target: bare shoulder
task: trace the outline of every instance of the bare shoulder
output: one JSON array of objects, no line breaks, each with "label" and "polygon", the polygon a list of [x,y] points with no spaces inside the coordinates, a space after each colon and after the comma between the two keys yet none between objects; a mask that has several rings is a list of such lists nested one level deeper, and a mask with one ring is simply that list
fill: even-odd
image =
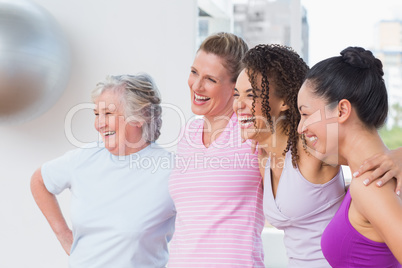
[{"label": "bare shoulder", "polygon": [[362,175],[356,178],[353,178],[351,182],[351,194],[355,193],[358,195],[373,194],[380,195],[384,194],[388,194],[389,191],[394,192],[393,189],[395,188],[396,184],[396,180],[391,180],[381,187],[379,187],[374,183],[372,183],[366,186],[363,182],[372,172],[373,171],[370,171],[366,172]]},{"label": "bare shoulder", "polygon": [[362,212],[372,210],[376,207],[381,208],[380,204],[387,203],[388,198],[394,198],[395,192],[394,194],[394,189],[396,184],[396,180],[391,180],[387,183],[381,187],[377,187],[375,183],[373,183],[367,186],[362,182],[372,173],[367,171],[366,173],[356,178],[353,178],[350,185],[350,194],[352,199],[354,203]]}]

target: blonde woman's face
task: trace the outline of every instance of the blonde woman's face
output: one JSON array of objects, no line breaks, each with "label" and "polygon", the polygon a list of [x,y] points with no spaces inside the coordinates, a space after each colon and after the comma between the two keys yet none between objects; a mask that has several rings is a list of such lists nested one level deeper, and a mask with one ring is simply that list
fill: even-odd
[{"label": "blonde woman's face", "polygon": [[229,111],[231,111],[233,103],[233,92],[235,83],[231,81],[231,75],[223,65],[223,61],[222,58],[214,54],[205,52],[200,50],[195,57],[188,80],[188,84],[191,92],[191,102],[192,112],[197,115],[214,116],[225,115]]}]

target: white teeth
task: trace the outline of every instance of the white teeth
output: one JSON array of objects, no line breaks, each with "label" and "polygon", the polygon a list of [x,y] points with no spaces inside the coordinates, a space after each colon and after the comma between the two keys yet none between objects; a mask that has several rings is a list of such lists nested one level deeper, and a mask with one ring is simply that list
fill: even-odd
[{"label": "white teeth", "polygon": [[115,131],[108,131],[110,132],[105,132],[104,134],[105,136],[114,135],[115,133]]},{"label": "white teeth", "polygon": [[240,125],[245,128],[247,128],[253,124],[253,122],[251,121],[249,122],[240,122]]},{"label": "white teeth", "polygon": [[195,99],[198,100],[207,100],[211,98],[205,97],[198,95],[194,92]]},{"label": "white teeth", "polygon": [[311,137],[308,139],[312,142],[317,140],[318,138],[315,136]]},{"label": "white teeth", "polygon": [[251,126],[254,122],[255,118],[254,116],[240,116],[242,117],[238,117],[238,120],[241,126],[245,128],[247,128]]},{"label": "white teeth", "polygon": [[243,121],[241,122],[249,121],[253,121],[255,120],[255,116],[241,116],[243,117],[238,117],[238,121]]}]

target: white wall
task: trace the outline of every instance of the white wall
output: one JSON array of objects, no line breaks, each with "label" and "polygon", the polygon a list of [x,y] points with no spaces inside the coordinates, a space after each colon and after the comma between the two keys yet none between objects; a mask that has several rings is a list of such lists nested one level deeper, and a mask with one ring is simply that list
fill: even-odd
[{"label": "white wall", "polygon": [[264,263],[266,267],[273,268],[286,268],[288,263],[288,259],[286,254],[286,250],[283,242],[284,232],[273,227],[265,227],[262,233],[262,240],[264,248]]},{"label": "white wall", "polygon": [[[72,71],[68,86],[60,100],[48,111],[39,118],[20,125],[0,125],[0,175],[0,267],[15,268],[60,268],[67,267],[67,258],[43,216],[35,204],[30,192],[29,183],[31,174],[44,162],[53,158],[74,147],[64,135],[64,120],[69,110],[76,105],[90,100],[89,95],[94,85],[108,74],[134,73],[145,71],[151,74],[159,86],[164,103],[169,103],[179,106],[187,116],[191,114],[187,81],[190,66],[194,57],[196,34],[196,0],[116,0],[112,1],[86,0],[36,0],[35,2],[47,9],[61,25],[71,43],[72,53]],[[97,139],[97,135],[93,128],[93,116],[91,110],[84,110],[74,116],[72,122],[72,131],[76,139],[85,142]],[[180,124],[177,116],[174,112],[166,110],[162,132],[161,143],[172,142],[178,133]],[[63,210],[68,214],[69,194],[62,194],[60,201]]]}]

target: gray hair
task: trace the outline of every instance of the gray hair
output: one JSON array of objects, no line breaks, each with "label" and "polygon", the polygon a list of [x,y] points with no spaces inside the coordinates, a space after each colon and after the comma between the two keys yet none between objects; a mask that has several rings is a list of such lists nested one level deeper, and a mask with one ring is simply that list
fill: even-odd
[{"label": "gray hair", "polygon": [[132,121],[142,122],[142,134],[144,139],[148,142],[156,141],[160,135],[160,130],[162,123],[161,115],[162,109],[160,105],[161,101],[160,94],[156,85],[151,76],[145,73],[141,73],[136,75],[127,75],[107,76],[104,81],[99,82],[91,93],[92,101],[94,101],[104,92],[110,90],[119,94],[121,98],[121,103],[124,108],[126,119],[128,118]]}]

